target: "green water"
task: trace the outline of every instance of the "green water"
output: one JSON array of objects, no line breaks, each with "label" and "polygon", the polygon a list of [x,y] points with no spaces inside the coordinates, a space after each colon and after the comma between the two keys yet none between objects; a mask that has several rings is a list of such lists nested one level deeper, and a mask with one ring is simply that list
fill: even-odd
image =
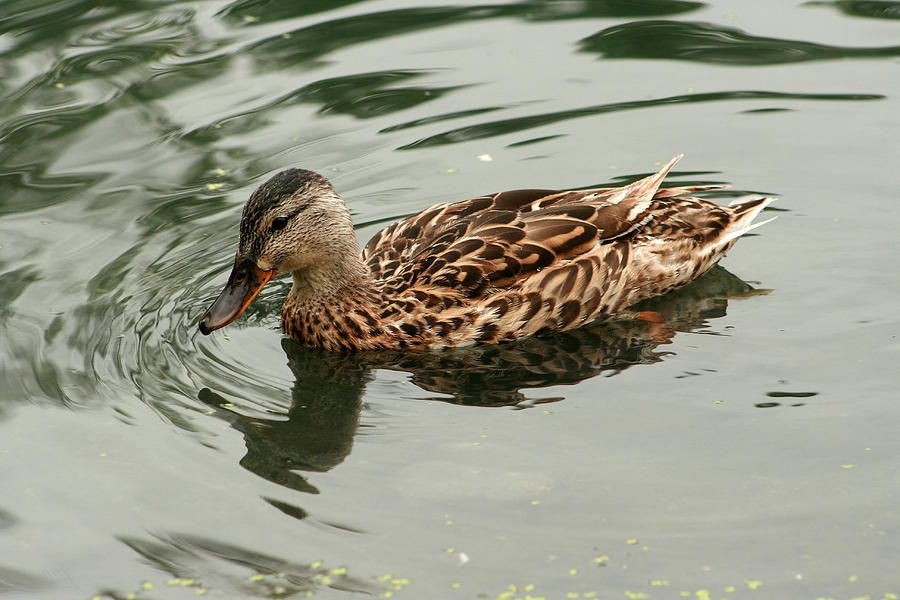
[{"label": "green water", "polygon": [[[345,598],[366,596],[418,599],[534,598],[895,599],[900,593],[900,420],[898,234],[900,215],[900,3],[883,1],[737,2],[578,0],[409,5],[397,2],[169,1],[6,1],[0,4],[0,482],[0,594],[17,599]],[[325,355],[301,349],[280,334],[278,310],[289,283],[273,281],[240,320],[210,337],[198,335],[196,322],[223,285],[233,259],[240,208],[252,190],[274,172],[297,165],[329,176],[353,212],[362,243],[390,221],[437,203],[517,187],[565,188],[617,183],[648,173],[678,153],[686,154],[669,181],[732,184],[733,189],[710,196],[723,203],[764,193],[781,197],[767,214],[780,218],[741,240],[717,270],[681,292],[648,305],[667,319],[664,336],[639,324],[598,324],[557,336],[434,354]]]}]

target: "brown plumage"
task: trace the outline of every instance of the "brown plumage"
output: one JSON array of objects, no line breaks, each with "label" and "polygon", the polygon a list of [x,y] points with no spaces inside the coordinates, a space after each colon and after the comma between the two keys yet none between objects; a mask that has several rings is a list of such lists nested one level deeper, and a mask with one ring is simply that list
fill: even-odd
[{"label": "brown plumage", "polygon": [[772,199],[756,199],[727,208],[687,195],[723,186],[658,187],[679,156],[657,173],[624,187],[574,191],[516,190],[435,206],[391,225],[377,235],[358,253],[349,212],[328,181],[314,172],[296,169],[281,172],[254,192],[243,211],[235,266],[225,290],[199,323],[204,334],[233,321],[273,275],[292,272],[294,284],[281,312],[284,330],[302,344],[333,351],[382,348],[436,348],[480,342],[507,342],[544,331],[565,330],[618,313],[631,305],[686,284],[712,267],[743,233],[763,223],[749,224]]}]

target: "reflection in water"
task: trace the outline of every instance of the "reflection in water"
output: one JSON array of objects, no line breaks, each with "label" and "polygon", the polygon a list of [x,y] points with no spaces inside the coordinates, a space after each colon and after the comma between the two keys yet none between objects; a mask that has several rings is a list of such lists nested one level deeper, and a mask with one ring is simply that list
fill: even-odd
[{"label": "reflection in water", "polygon": [[[347,574],[345,569],[331,569],[318,563],[308,565],[295,563],[202,536],[173,534],[150,540],[124,536],[120,540],[156,568],[172,577],[179,586],[192,587],[197,595],[203,595],[210,589],[226,593],[231,597],[246,598],[284,598],[311,595],[324,586],[343,591],[374,595],[382,586],[361,580]],[[128,592],[104,591],[107,596],[115,598],[133,597]]]},{"label": "reflection in water", "polygon": [[[519,2],[504,4],[494,4],[431,6],[370,13],[326,22],[332,30],[344,27],[352,31],[367,32],[373,36],[386,27],[393,27],[390,33],[395,34],[413,27],[418,29],[441,26],[470,20],[518,17],[531,21],[549,21],[569,19],[653,16],[681,13],[701,8],[704,3],[690,0],[644,0],[638,3],[631,0],[525,0]],[[306,16],[356,3],[361,0],[342,0],[297,2],[260,0],[244,0],[232,3],[218,14],[234,25],[263,24]]]},{"label": "reflection in water", "polygon": [[[660,362],[669,352],[658,351],[656,347],[670,343],[678,332],[701,331],[709,320],[726,315],[727,299],[770,292],[754,288],[718,266],[682,290],[635,305],[633,314],[618,320],[597,323],[574,330],[530,338],[507,344],[488,344],[437,351],[375,351],[350,354],[328,353],[307,349],[285,338],[282,343],[295,379],[290,410],[276,419],[244,416],[232,410],[226,399],[204,388],[198,398],[244,435],[247,451],[240,464],[265,479],[298,491],[317,493],[317,489],[295,471],[324,472],[338,465],[349,455],[358,425],[365,387],[375,369],[388,369],[410,373],[412,382],[430,393],[441,394],[433,399],[456,404],[487,407],[514,406],[525,408],[535,403],[559,401],[560,397],[528,400],[520,389],[574,384],[605,372],[613,374],[634,365]],[[297,519],[306,517],[302,509],[280,503],[272,505]]]},{"label": "reflection in water", "polygon": [[892,19],[900,19],[900,2],[883,0],[829,0],[827,1],[814,1],[806,2],[805,5],[817,5],[833,7],[847,15],[852,16],[871,18]]},{"label": "reflection in water", "polygon": [[[318,22],[310,26],[270,37],[247,48],[257,58],[258,68],[271,69],[296,66],[349,46],[437,27],[448,27],[460,23],[505,18],[517,18],[533,22],[591,18],[640,17],[674,15],[700,8],[704,3],[684,0],[644,0],[638,3],[631,0],[572,0],[564,2],[532,0],[507,4],[485,4],[415,7],[362,14]],[[248,0],[234,4],[225,14],[232,23],[246,24],[249,16],[251,23],[264,23],[290,18],[309,12],[308,3],[284,2],[262,8],[257,0]]]},{"label": "reflection in water", "polygon": [[581,50],[588,52],[596,52],[607,58],[674,59],[736,65],[765,65],[817,60],[847,58],[900,57],[900,46],[864,48],[835,46],[802,41],[754,36],[733,28],[698,22],[648,20],[632,22],[608,28],[581,41]]},{"label": "reflection in water", "polygon": [[247,445],[247,453],[241,461],[242,466],[268,480],[298,491],[317,493],[316,489],[293,470],[324,472],[341,463],[350,452],[354,435],[358,427],[362,396],[366,382],[371,379],[370,368],[365,362],[323,353],[308,352],[286,339],[284,343],[291,369],[295,376],[291,405],[285,418],[281,415],[276,419],[243,416],[231,410],[227,400],[207,389],[200,390],[199,399],[214,410],[217,415],[243,434]]},{"label": "reflection in water", "polygon": [[[478,139],[489,138],[534,128],[572,119],[628,110],[686,104],[728,100],[805,100],[828,101],[859,101],[884,99],[886,96],[875,94],[814,94],[743,90],[732,91],[686,94],[655,99],[620,102],[499,120],[462,127],[432,135],[397,148],[401,150],[459,143]],[[415,123],[393,126],[394,129],[417,125]]]}]

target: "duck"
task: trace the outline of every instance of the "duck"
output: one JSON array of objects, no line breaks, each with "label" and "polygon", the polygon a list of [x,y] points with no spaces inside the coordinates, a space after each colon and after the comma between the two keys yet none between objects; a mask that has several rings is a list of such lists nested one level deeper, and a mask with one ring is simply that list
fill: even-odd
[{"label": "duck", "polygon": [[279,172],[254,191],[242,210],[235,263],[223,290],[198,323],[204,336],[236,320],[271,278],[289,273],[294,281],[281,309],[282,330],[301,345],[329,352],[449,348],[481,343],[503,343],[549,332],[567,330],[600,320],[621,317],[636,303],[682,287],[712,268],[743,234],[772,220],[752,222],[774,198],[764,197],[725,206],[691,195],[727,185],[660,186],[682,154],[653,174],[625,186],[574,190],[520,189],[484,195],[457,202],[438,204],[398,221],[376,234],[360,251],[349,209],[325,176],[298,167]]}]

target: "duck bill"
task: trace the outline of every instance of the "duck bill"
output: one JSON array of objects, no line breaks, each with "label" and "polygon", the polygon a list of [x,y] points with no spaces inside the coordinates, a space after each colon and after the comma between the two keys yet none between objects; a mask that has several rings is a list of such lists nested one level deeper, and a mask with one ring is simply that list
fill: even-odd
[{"label": "duck bill", "polygon": [[225,288],[199,322],[199,330],[205,335],[232,322],[242,313],[263,287],[275,274],[276,270],[263,271],[252,261],[246,259],[237,263],[233,269]]}]

